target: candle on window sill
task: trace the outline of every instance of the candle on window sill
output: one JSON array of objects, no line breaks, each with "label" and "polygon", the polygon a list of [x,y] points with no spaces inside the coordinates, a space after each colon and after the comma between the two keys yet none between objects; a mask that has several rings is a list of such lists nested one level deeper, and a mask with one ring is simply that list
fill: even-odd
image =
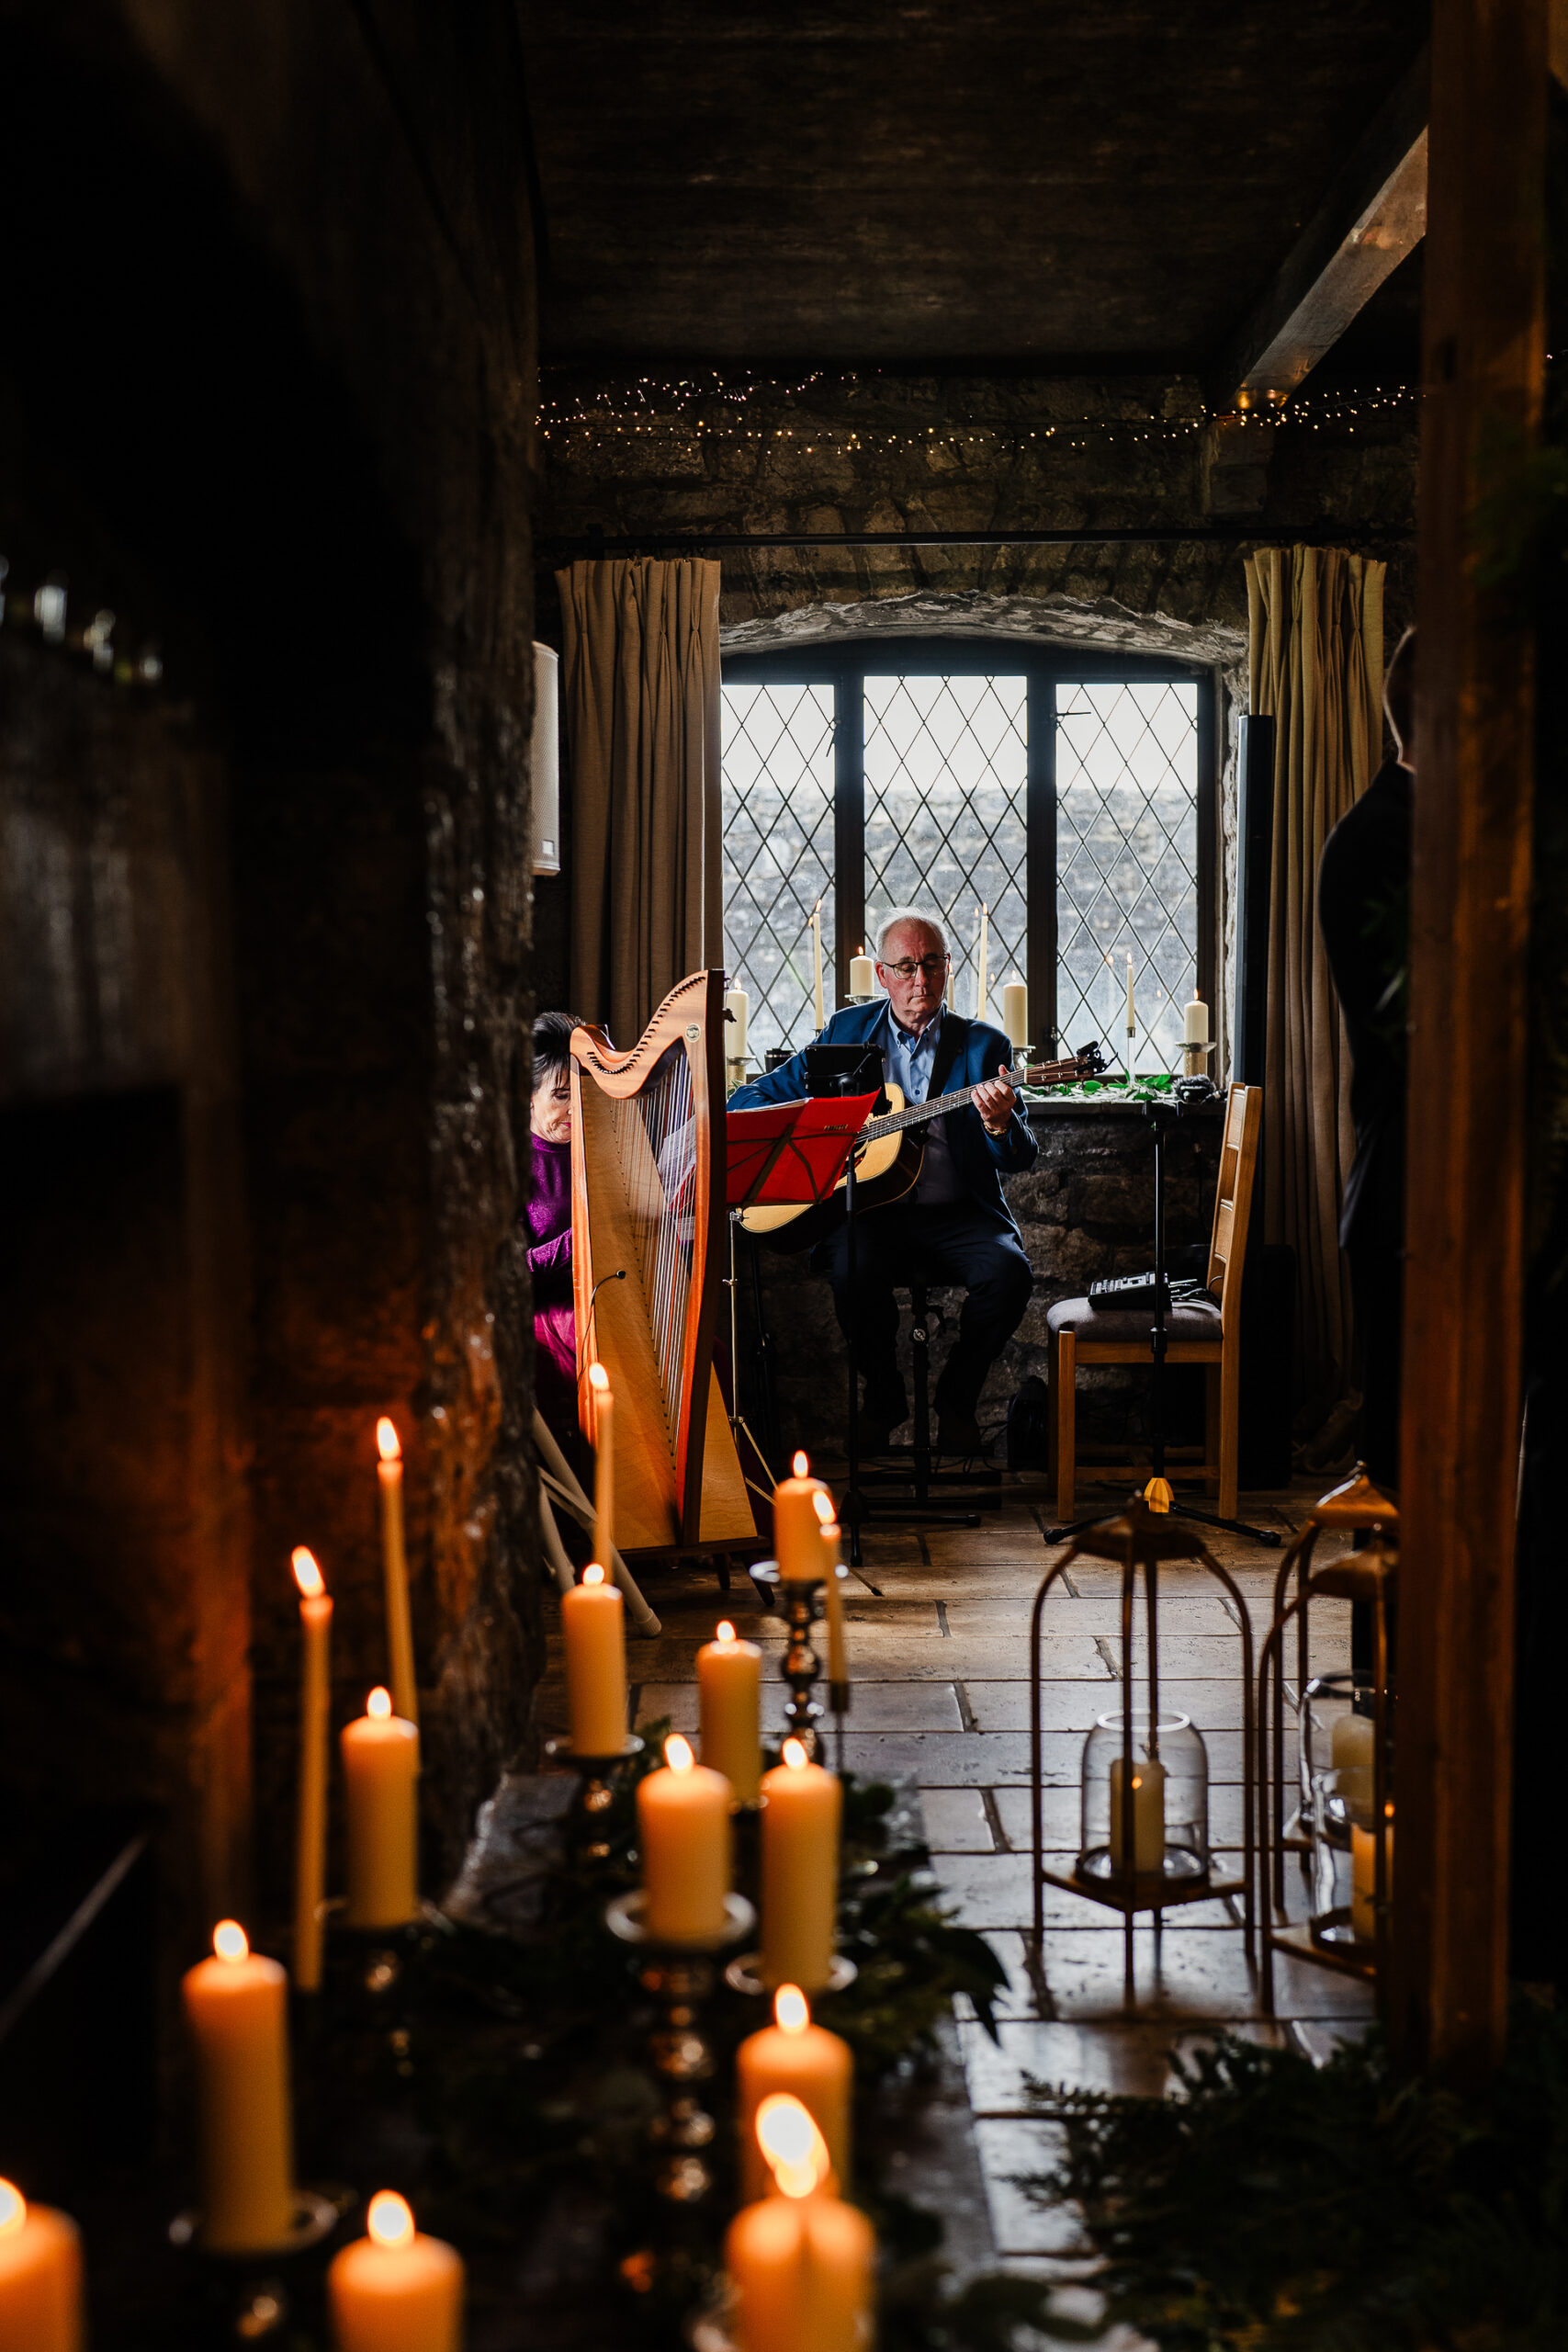
[{"label": "candle on window sill", "polygon": [[849,2185],[853,2059],[847,2042],[812,2021],[808,2002],[798,1986],[780,1985],[774,1998],[774,2023],[745,2039],[737,2052],[738,2131],[743,2196],[748,2201],[773,2193],[773,2182],[755,2133],[756,2118],[763,2099],[774,2094],[791,2094],[805,2105],[824,2138],[832,2170],[828,2185],[842,2188]]},{"label": "candle on window sill", "polygon": [[724,1008],[731,1017],[726,1026],[724,1059],[728,1062],[745,1062],[748,1046],[749,998],[746,990],[738,988],[726,992]]},{"label": "candle on window sill", "polygon": [[863,944],[859,953],[851,960],[849,978],[849,992],[852,998],[872,997],[876,991],[874,961],[866,954]]},{"label": "candle on window sill", "polygon": [[418,1725],[418,1700],[412,1636],[403,1505],[403,1467],[400,1442],[394,1423],[385,1415],[378,1420],[378,1476],[380,1488],[385,1593],[389,1680],[396,1712],[403,1720]]},{"label": "candle on window sill", "polygon": [[0,2180],[0,2352],[80,2352],[85,2337],[82,2255],[79,2233],[73,2220],[54,2208],[29,2204],[9,2181]]},{"label": "candle on window sill", "polygon": [[985,1021],[988,991],[988,907],[982,901],[979,911],[976,987],[976,1019]]},{"label": "candle on window sill", "polygon": [[243,1927],[227,1919],[213,1930],[214,1954],[189,1970],[183,1980],[184,2006],[196,2052],[201,2167],[201,2244],[220,2253],[260,2251],[281,2245],[289,2235],[295,2214],[288,2077],[286,1971],[275,1961],[251,1952]]},{"label": "candle on window sill", "polygon": [[327,2282],[336,2352],[460,2352],[465,2278],[464,2262],[450,2245],[417,2231],[411,2209],[400,2195],[383,2190],[371,2199],[367,2217],[367,2235],[343,2248],[332,2261]]},{"label": "candle on window sill", "polygon": [[792,1983],[810,1994],[827,1985],[835,1950],[842,1787],[834,1774],[810,1762],[802,1742],[793,1738],[784,1741],[781,1764],[762,1778],[761,1792],[767,1801],[762,1815],[762,1978],[771,1987]]},{"label": "candle on window sill", "polygon": [[1026,984],[1015,978],[1006,981],[1003,989],[1003,1027],[1014,1048],[1026,1047],[1028,1044],[1028,993]]},{"label": "candle on window sill", "polygon": [[700,1749],[703,1765],[722,1773],[729,1783],[734,1804],[750,1804],[758,1798],[761,1771],[760,1693],[761,1651],[754,1644],[738,1640],[734,1625],[727,1621],[718,1624],[715,1640],[697,1652],[700,1713]]},{"label": "candle on window sill", "polygon": [[820,909],[821,903],[820,898],[812,910],[811,925],[813,946],[814,1007],[817,1028],[819,1033],[825,1024],[825,1011]]},{"label": "candle on window sill", "polygon": [[312,1554],[301,1545],[292,1555],[293,1572],[299,1588],[302,1646],[299,1785],[297,1838],[293,1959],[295,1983],[301,1991],[317,1991],[321,1984],[327,1826],[327,1788],[330,1745],[330,1635],[333,1605]]},{"label": "candle on window sill", "polygon": [[339,1739],[344,1770],[347,1896],[344,1919],[353,1928],[380,1928],[404,1924],[419,1915],[417,1860],[417,1788],[419,1770],[419,1734],[414,1724],[395,1715],[390,1694],[379,1686],[368,1694],[366,1715],[345,1725]]},{"label": "candle on window sill", "polygon": [[731,1879],[731,1785],[720,1772],[697,1764],[689,1743],[678,1733],[665,1741],[665,1767],[646,1775],[637,1786],[638,1835],[645,1896],[644,1928],[653,1941],[675,1945],[701,1942],[722,1935]]},{"label": "candle on window sill", "polygon": [[1209,1010],[1206,1001],[1197,993],[1183,1005],[1183,1043],[1190,1046],[1207,1046],[1210,1042]]},{"label": "candle on window sill", "polygon": [[584,1570],[581,1583],[562,1594],[560,1603],[572,1747],[579,1756],[609,1758],[620,1755],[627,1736],[628,1701],[622,1593],[607,1579],[604,1566],[593,1561]]},{"label": "candle on window sill", "polygon": [[592,1402],[592,1440],[595,1454],[595,1511],[594,1551],[596,1559],[608,1567],[614,1557],[615,1487],[614,1402],[608,1374],[603,1364],[595,1362],[588,1367],[588,1382]]}]

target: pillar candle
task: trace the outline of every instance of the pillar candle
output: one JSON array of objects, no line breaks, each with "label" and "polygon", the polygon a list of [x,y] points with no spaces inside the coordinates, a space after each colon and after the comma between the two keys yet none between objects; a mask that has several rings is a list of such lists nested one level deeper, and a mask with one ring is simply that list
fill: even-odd
[{"label": "pillar candle", "polygon": [[808,1457],[801,1451],[793,1457],[793,1476],[775,1486],[773,1498],[774,1553],[782,1577],[789,1581],[808,1581],[821,1577],[820,1519],[816,1508],[816,1498],[829,1494],[822,1481],[810,1477]]},{"label": "pillar candle", "polygon": [[416,2231],[412,2213],[402,2197],[384,2190],[371,2199],[367,2217],[367,2235],[342,2248],[330,2265],[327,2285],[336,2352],[460,2352],[465,2265],[451,2245]]},{"label": "pillar candle", "polygon": [[380,1487],[389,1668],[394,1705],[400,1718],[418,1725],[418,1700],[412,1638],[403,1512],[403,1470],[400,1443],[394,1423],[384,1416],[378,1421],[378,1475]]},{"label": "pillar candle", "polygon": [[[1133,1769],[1134,1817],[1134,1872],[1154,1872],[1162,1870],[1165,1851],[1165,1767],[1156,1759],[1134,1758]],[[1122,1793],[1123,1758],[1117,1757],[1111,1759],[1110,1781],[1110,1849],[1112,1870],[1120,1873],[1123,1867]]]},{"label": "pillar candle", "polygon": [[852,997],[869,997],[876,992],[874,961],[867,956],[863,944],[859,954],[852,959],[850,968],[850,993]]},{"label": "pillar candle", "polygon": [[1209,1012],[1206,1001],[1197,994],[1183,1006],[1183,1044],[1206,1046],[1210,1042]]},{"label": "pillar candle", "polygon": [[604,1568],[596,1562],[586,1566],[581,1583],[560,1596],[572,1747],[580,1756],[612,1757],[620,1754],[627,1736],[628,1700],[622,1594],[606,1577]]},{"label": "pillar candle", "polygon": [[[1351,1923],[1353,1933],[1359,1942],[1373,1943],[1376,1938],[1376,1842],[1374,1830],[1351,1824],[1352,1884]],[[1393,1869],[1393,1826],[1390,1817],[1385,1833],[1386,1894],[1391,1898]]]},{"label": "pillar candle", "polygon": [[81,2245],[76,2225],[67,2215],[51,2207],[29,2206],[10,2182],[0,2179],[0,2352],[79,2352],[85,2339]]},{"label": "pillar candle", "polygon": [[1003,1027],[1011,1044],[1017,1048],[1028,1046],[1028,993],[1026,984],[1015,978],[1006,982],[1003,989]]},{"label": "pillar candle", "polygon": [[848,1577],[840,1560],[841,1532],[836,1521],[829,1521],[822,1527],[823,1557],[825,1579],[825,1612],[828,1640],[828,1678],[830,1685],[845,1685],[849,1680],[845,1628],[844,1585]]},{"label": "pillar candle", "polygon": [[871,2342],[875,2235],[864,2216],[818,2186],[826,2174],[829,2157],[820,2132],[797,2099],[771,2096],[759,2111],[758,2129],[781,2193],[743,2208],[726,2235],[726,2266],[739,2302],[739,2337],[747,2352],[863,2352]]},{"label": "pillar candle", "polygon": [[832,2167],[832,2184],[843,2188],[849,2182],[852,2055],[846,2041],[812,2022],[807,1996],[795,1985],[781,1985],[774,1997],[774,2024],[748,2037],[737,2051],[738,2143],[740,2154],[742,2195],[749,2200],[770,2194],[773,2178],[756,2135],[756,2117],[762,2099],[775,2093],[790,2093],[805,2106],[822,2134]]},{"label": "pillar candle", "polygon": [[983,1021],[986,1015],[988,989],[988,907],[982,901],[979,911],[976,987],[976,1017]]},{"label": "pillar candle", "polygon": [[715,1640],[697,1652],[700,1713],[700,1751],[704,1765],[725,1775],[735,1804],[750,1804],[758,1797],[761,1771],[760,1695],[761,1651],[755,1645],[737,1639],[734,1625],[726,1621],[718,1625]]},{"label": "pillar candle", "polygon": [[783,1763],[762,1778],[761,1791],[767,1802],[762,1815],[762,1978],[773,1987],[788,1982],[813,1993],[827,1984],[836,1940],[841,1785],[834,1774],[810,1762],[800,1741],[791,1738],[783,1743]]},{"label": "pillar candle", "polygon": [[749,995],[743,989],[734,989],[725,994],[725,1008],[732,1018],[726,1030],[725,1059],[730,1061],[745,1061],[748,1045]]},{"label": "pillar candle", "polygon": [[592,1398],[595,1464],[595,1510],[594,1551],[596,1559],[607,1566],[613,1559],[615,1545],[614,1527],[615,1514],[614,1402],[608,1374],[602,1363],[594,1363],[588,1367],[588,1381]]},{"label": "pillar candle", "polygon": [[327,1785],[330,1736],[330,1635],[333,1603],[326,1591],[320,1568],[310,1550],[299,1546],[292,1555],[293,1572],[299,1587],[302,1646],[299,1789],[297,1836],[293,1959],[295,1983],[301,1991],[318,1991],[321,1983],[327,1816]]},{"label": "pillar candle", "polygon": [[811,923],[813,942],[814,991],[815,1018],[818,1031],[825,1025],[825,1012],[820,911],[821,902],[819,899],[812,911]]},{"label": "pillar candle", "polygon": [[414,1724],[395,1715],[389,1692],[380,1687],[368,1693],[366,1715],[348,1724],[339,1736],[344,1771],[347,1892],[345,1920],[354,1928],[380,1928],[403,1924],[419,1915],[417,1864],[417,1784],[419,1770],[419,1734]]},{"label": "pillar candle", "polygon": [[731,1879],[730,1783],[722,1773],[696,1763],[690,1744],[679,1734],[665,1741],[665,1768],[646,1775],[637,1788],[638,1832],[646,1904],[643,1925],[653,1940],[671,1944],[699,1943],[722,1935]]},{"label": "pillar candle", "polygon": [[243,1928],[229,1919],[213,1930],[214,1954],[189,1970],[183,1982],[184,2007],[196,2053],[201,2166],[202,2244],[219,2252],[261,2251],[285,2242],[295,2215],[288,2078],[286,1972],[276,1961],[251,1953]]}]

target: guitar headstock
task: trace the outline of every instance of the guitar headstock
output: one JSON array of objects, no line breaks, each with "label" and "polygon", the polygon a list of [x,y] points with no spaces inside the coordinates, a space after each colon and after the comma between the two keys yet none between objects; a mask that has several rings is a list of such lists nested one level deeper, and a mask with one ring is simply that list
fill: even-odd
[{"label": "guitar headstock", "polygon": [[1100,1076],[1108,1067],[1106,1057],[1099,1041],[1090,1041],[1070,1057],[1026,1069],[1025,1081],[1035,1088],[1078,1083]]}]

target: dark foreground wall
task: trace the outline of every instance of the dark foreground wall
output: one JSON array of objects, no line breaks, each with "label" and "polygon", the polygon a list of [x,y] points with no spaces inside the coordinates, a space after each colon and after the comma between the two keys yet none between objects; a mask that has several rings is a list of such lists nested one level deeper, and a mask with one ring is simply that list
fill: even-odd
[{"label": "dark foreground wall", "polygon": [[[225,1907],[277,1916],[292,1824],[297,1630],[288,1550],[312,1544],[337,1598],[334,1713],[342,1721],[384,1675],[373,1425],[389,1412],[407,1448],[414,1618],[425,1712],[424,1813],[432,1877],[454,1856],[497,1769],[524,1741],[540,1643],[527,1448],[526,1281],[513,1242],[520,1041],[528,1007],[533,270],[520,102],[505,12],[328,9],[271,0],[236,11],[85,0],[0,8],[0,130],[17,185],[51,191],[14,254],[0,322],[0,552],[11,565],[0,642],[0,1102],[6,1128],[7,1311],[0,1325],[0,1779],[66,1805],[107,1793],[153,1808],[178,1953]],[[108,606],[126,656],[158,641],[162,680],[121,687],[26,624],[37,583],[68,582],[70,629]]]}]

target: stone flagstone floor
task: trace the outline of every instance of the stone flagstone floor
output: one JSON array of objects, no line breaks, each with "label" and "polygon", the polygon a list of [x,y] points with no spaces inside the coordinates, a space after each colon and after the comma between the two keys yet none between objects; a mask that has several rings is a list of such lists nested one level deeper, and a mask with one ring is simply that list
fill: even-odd
[{"label": "stone flagstone floor", "polygon": [[[1071,2256],[1072,2216],[1032,2210],[1010,2177],[1050,2160],[1048,2129],[1027,2118],[1023,2077],[1157,2095],[1170,2080],[1168,2054],[1224,2028],[1268,2040],[1289,2038],[1317,2057],[1371,2021],[1371,1996],[1360,1984],[1299,1962],[1277,1962],[1275,2018],[1267,2018],[1237,1925],[1217,1900],[1171,1914],[1156,1952],[1152,1928],[1138,1928],[1136,2010],[1123,2009],[1121,1927],[1117,1915],[1066,1892],[1050,1895],[1043,1986],[1032,1983],[1025,1958],[1031,1911],[1028,1622],[1039,1579],[1065,1547],[1046,1548],[1049,1503],[1043,1480],[1010,1480],[976,1531],[886,1522],[869,1536],[848,1610],[853,1694],[845,1762],[864,1775],[913,1774],[919,1783],[934,1867],[964,1921],[983,1930],[1008,1967],[1010,1984],[999,2049],[971,2017],[958,2022],[998,2256],[1024,2268]],[[1066,1869],[1077,1849],[1079,1763],[1084,1736],[1100,1713],[1120,1706],[1116,1570],[1077,1562],[1047,1607],[1044,1644],[1045,1839]],[[1240,1627],[1218,1584],[1196,1565],[1168,1568],[1161,1581],[1161,1704],[1189,1713],[1209,1748],[1212,1840],[1220,1849],[1241,1844]],[[784,1627],[739,1573],[726,1597],[711,1574],[659,1569],[644,1587],[664,1626],[658,1640],[629,1642],[634,1721],[670,1715],[681,1729],[696,1729],[695,1652],[723,1616],[764,1649],[764,1723],[781,1723],[784,1685],[769,1703],[770,1662],[782,1657]],[[1210,1545],[1242,1589],[1260,1645],[1280,1552],[1217,1533]],[[1313,1670],[1329,1672],[1348,1664],[1348,1605],[1321,1603],[1314,1612]],[[1290,1537],[1315,1494],[1304,1484],[1296,1493],[1243,1498],[1248,1517]],[[546,1731],[566,1726],[557,1643],[539,1709]]]}]

